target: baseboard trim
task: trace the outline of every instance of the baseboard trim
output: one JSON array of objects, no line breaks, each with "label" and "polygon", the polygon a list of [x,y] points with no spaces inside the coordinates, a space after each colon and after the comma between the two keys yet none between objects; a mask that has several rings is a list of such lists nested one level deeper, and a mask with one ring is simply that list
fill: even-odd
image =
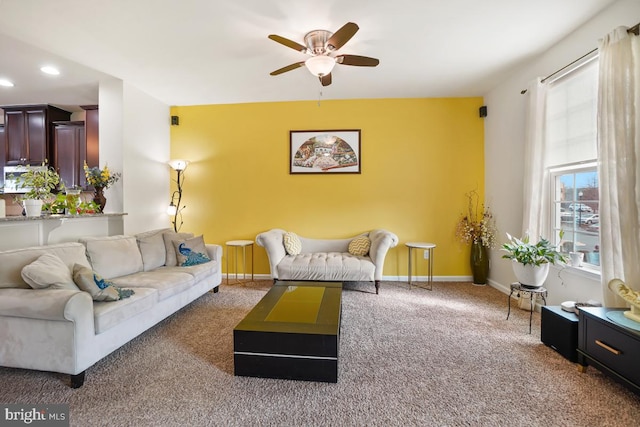
[{"label": "baseboard trim", "polygon": [[[468,282],[472,281],[472,276],[434,276],[432,281],[443,282]],[[383,276],[382,281],[408,282],[408,276]],[[254,274],[254,280],[271,280],[271,275],[269,274]],[[419,282],[425,282],[429,279],[427,276],[412,276],[412,281]],[[249,275],[247,275],[247,279],[243,279],[241,274],[238,278],[243,281],[250,280]],[[230,275],[229,280],[235,280],[235,275]],[[227,278],[226,277],[225,273],[223,273],[223,279]],[[510,289],[507,288],[507,294]]]}]

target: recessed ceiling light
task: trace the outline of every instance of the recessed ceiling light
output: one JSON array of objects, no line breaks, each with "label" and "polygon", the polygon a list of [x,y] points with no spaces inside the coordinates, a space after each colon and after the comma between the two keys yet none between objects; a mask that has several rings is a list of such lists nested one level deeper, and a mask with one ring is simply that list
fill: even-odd
[{"label": "recessed ceiling light", "polygon": [[0,79],[0,86],[9,87],[13,87],[14,85],[11,81],[4,79]]},{"label": "recessed ceiling light", "polygon": [[59,75],[60,73],[58,69],[54,67],[50,66],[43,66],[40,70],[45,73],[47,74],[54,75]]}]

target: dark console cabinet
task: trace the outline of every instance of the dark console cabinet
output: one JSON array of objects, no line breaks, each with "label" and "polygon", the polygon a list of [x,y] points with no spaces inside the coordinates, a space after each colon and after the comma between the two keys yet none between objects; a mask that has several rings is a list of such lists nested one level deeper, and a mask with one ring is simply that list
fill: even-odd
[{"label": "dark console cabinet", "polygon": [[591,365],[612,376],[627,386],[635,392],[640,394],[640,367],[638,363],[640,359],[640,333],[620,325],[608,319],[606,313],[612,311],[626,311],[628,308],[584,307],[579,310],[579,330],[578,343],[579,363],[584,367]]},{"label": "dark console cabinet", "polygon": [[543,306],[541,310],[541,341],[548,346],[552,348],[569,360],[576,363],[578,360],[577,350],[578,346],[578,317],[575,313],[562,310],[560,306]]}]

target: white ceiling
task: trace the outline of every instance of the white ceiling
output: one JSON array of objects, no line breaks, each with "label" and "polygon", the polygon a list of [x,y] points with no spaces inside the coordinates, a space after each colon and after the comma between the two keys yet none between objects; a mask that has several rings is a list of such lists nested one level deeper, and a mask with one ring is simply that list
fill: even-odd
[{"label": "white ceiling", "polygon": [[[39,103],[50,103],[55,105],[94,104],[98,102],[97,81],[107,75],[117,77],[169,105],[185,105],[300,100],[359,98],[482,96],[515,68],[554,44],[615,0],[182,0],[0,0],[0,78],[8,78],[16,84],[13,88],[0,87],[0,105]],[[302,54],[268,39],[268,35],[274,33],[302,44],[304,33],[316,29],[335,31],[350,20],[361,28],[338,53],[379,57],[380,65],[374,68],[337,65],[333,73],[333,84],[325,88],[303,67],[275,77],[268,72],[307,58]],[[42,75],[38,69],[45,64],[55,64],[63,73],[56,77]]]}]

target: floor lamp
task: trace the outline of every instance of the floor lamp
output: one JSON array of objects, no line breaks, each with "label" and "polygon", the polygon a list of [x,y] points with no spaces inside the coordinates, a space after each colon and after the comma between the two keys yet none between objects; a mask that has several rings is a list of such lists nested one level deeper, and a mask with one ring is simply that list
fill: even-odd
[{"label": "floor lamp", "polygon": [[176,159],[168,162],[171,168],[177,172],[177,177],[175,181],[177,185],[177,189],[172,194],[170,204],[167,209],[167,213],[171,216],[173,216],[172,224],[175,232],[178,232],[182,225],[183,224],[181,211],[187,206],[181,206],[182,192],[182,187],[184,180],[184,172],[188,165],[189,161],[181,159]]}]

